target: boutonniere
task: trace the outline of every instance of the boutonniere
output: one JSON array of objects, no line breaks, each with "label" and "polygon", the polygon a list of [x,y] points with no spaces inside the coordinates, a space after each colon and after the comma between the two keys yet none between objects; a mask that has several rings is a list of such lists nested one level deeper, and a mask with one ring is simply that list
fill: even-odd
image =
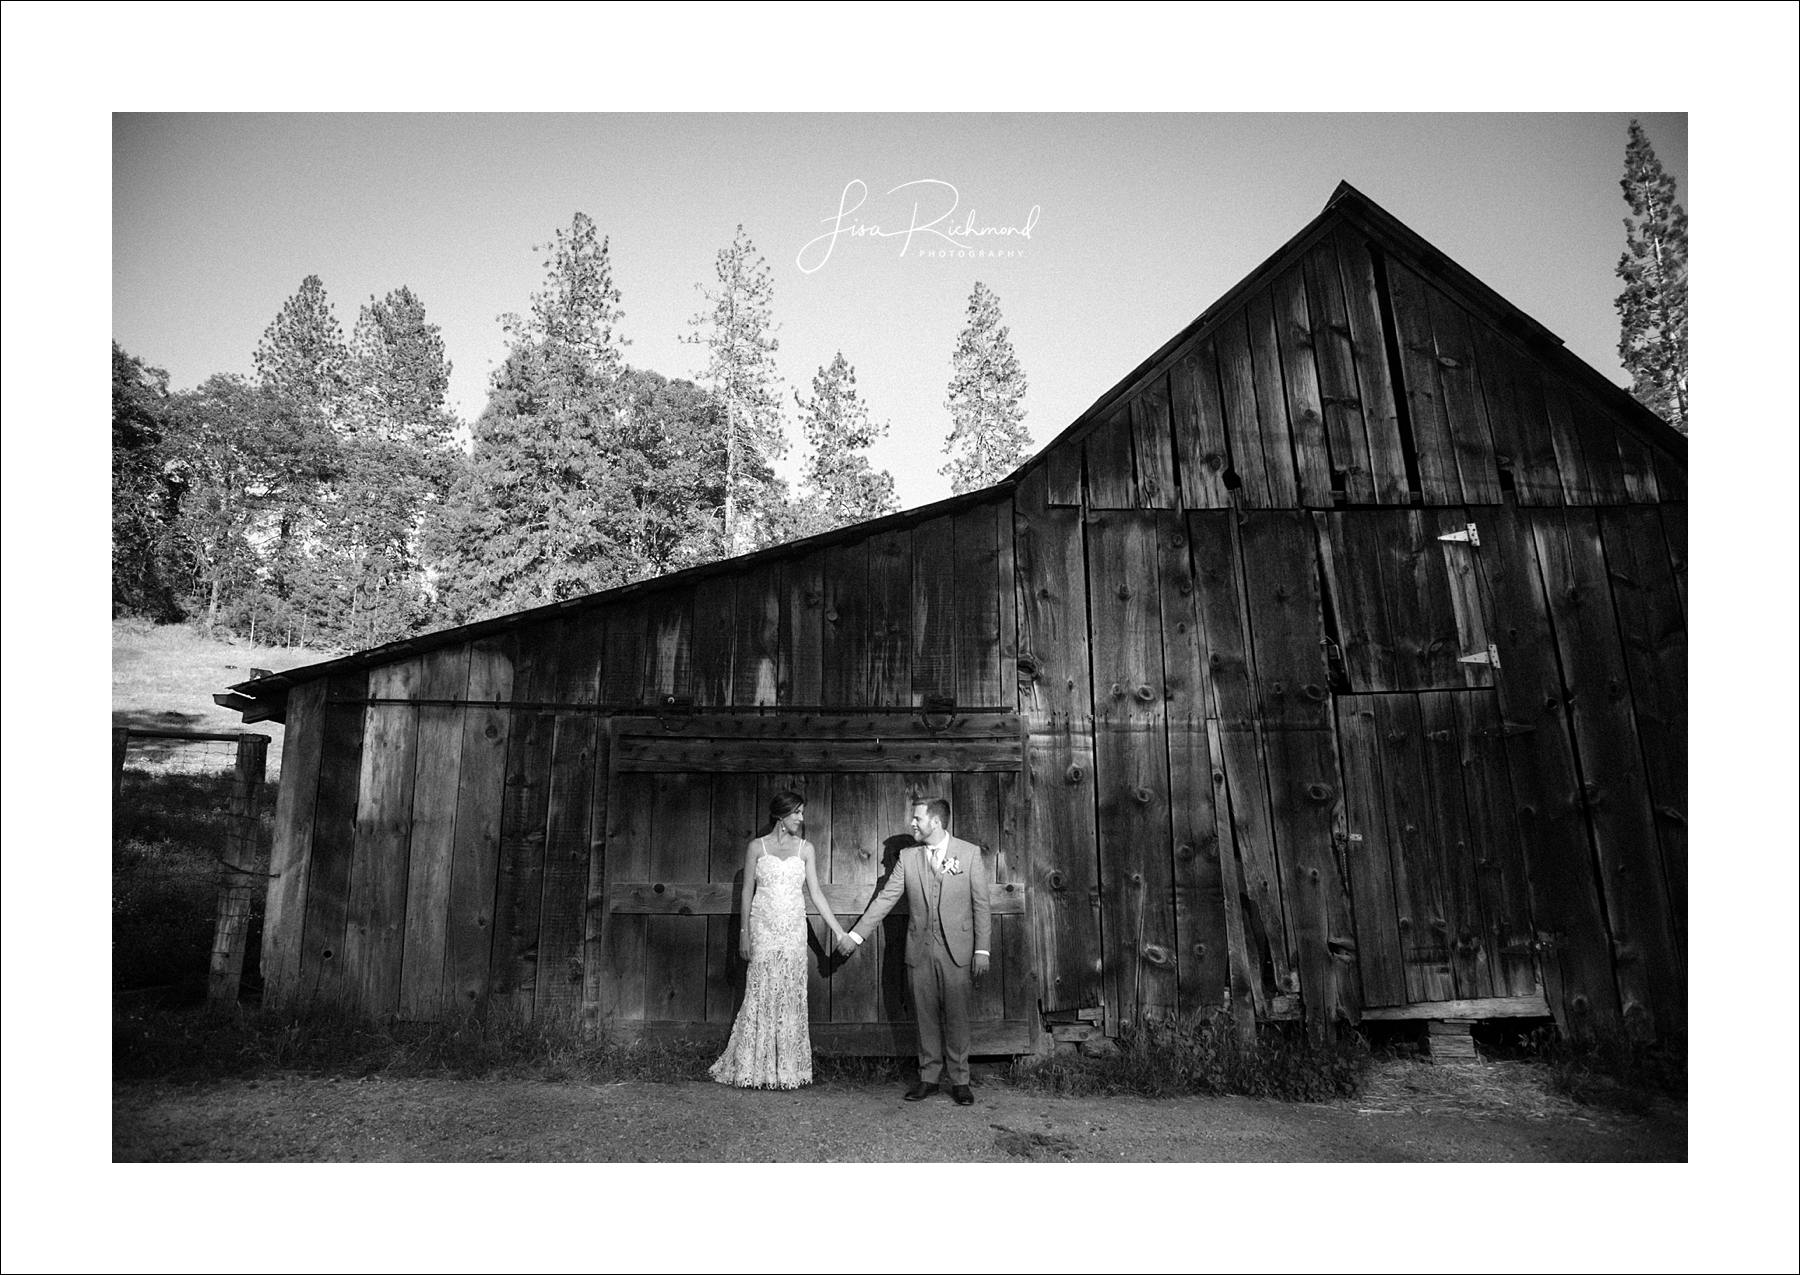
[{"label": "boutonniere", "polygon": [[959,857],[951,857],[946,862],[944,870],[947,875],[956,875],[962,873],[962,868]]}]

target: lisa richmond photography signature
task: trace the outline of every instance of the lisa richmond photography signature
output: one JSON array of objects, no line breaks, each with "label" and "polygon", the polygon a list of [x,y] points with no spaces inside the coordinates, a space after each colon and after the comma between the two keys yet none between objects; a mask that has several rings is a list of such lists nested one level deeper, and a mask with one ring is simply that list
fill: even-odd
[{"label": "lisa richmond photography signature", "polygon": [[[971,207],[958,218],[960,195],[953,183],[931,179],[904,182],[885,193],[882,207],[866,211],[870,191],[861,179],[853,179],[844,186],[836,213],[820,219],[829,229],[802,245],[795,262],[802,273],[815,273],[829,261],[840,239],[871,241],[901,239],[899,256],[904,257],[920,238],[916,256],[1020,256],[1024,251],[1018,240],[1030,240],[1042,210],[1034,204],[1019,225],[977,225],[975,208]],[[884,213],[884,221],[872,220],[877,211]]]}]

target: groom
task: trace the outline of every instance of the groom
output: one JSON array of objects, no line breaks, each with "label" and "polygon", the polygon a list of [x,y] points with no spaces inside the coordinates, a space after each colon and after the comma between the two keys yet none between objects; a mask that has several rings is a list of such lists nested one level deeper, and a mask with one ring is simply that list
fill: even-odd
[{"label": "groom", "polygon": [[848,956],[863,944],[905,890],[909,907],[906,961],[918,1021],[920,1079],[903,1095],[907,1101],[919,1101],[938,1091],[946,1070],[951,1095],[958,1105],[971,1105],[974,1100],[969,1085],[969,1013],[973,979],[985,978],[990,966],[991,909],[988,870],[979,847],[949,836],[950,806],[944,799],[922,798],[912,805],[911,828],[916,845],[903,849],[888,880],[854,928],[839,941],[838,950]]}]

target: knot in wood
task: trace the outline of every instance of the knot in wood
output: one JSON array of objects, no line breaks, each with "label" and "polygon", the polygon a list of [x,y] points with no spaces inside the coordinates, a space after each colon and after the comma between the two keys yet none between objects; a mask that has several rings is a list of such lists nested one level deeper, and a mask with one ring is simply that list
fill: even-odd
[{"label": "knot in wood", "polygon": [[1212,779],[1215,784],[1219,784],[1224,782],[1225,776],[1222,770],[1214,769],[1211,775]]},{"label": "knot in wood", "polygon": [[1283,697],[1285,693],[1285,684],[1280,681],[1275,681],[1270,684],[1271,693],[1275,698]]},{"label": "knot in wood", "polygon": [[1411,924],[1409,917],[1403,917],[1398,918],[1397,924],[1399,929],[1404,930],[1410,930]]},{"label": "knot in wood", "polygon": [[1430,731],[1427,737],[1434,741],[1441,742],[1447,742],[1450,738],[1450,732],[1446,729]]},{"label": "knot in wood", "polygon": [[1148,703],[1154,700],[1155,694],[1152,688],[1147,684],[1141,684],[1134,693],[1137,699],[1143,702]]},{"label": "knot in wood", "polygon": [[1609,680],[1607,686],[1609,697],[1615,701],[1621,699],[1624,695],[1624,689],[1620,683],[1616,680]]},{"label": "knot in wood", "polygon": [[485,728],[483,733],[485,737],[491,740],[496,739],[499,733],[496,725],[490,723]]},{"label": "knot in wood", "polygon": [[1555,711],[1559,705],[1559,700],[1553,695],[1545,697],[1544,706],[1546,710]]},{"label": "knot in wood", "polygon": [[1176,856],[1181,859],[1191,859],[1195,853],[1195,849],[1193,845],[1185,842],[1177,846],[1176,851]]},{"label": "knot in wood", "polygon": [[1318,882],[1321,878],[1320,870],[1316,868],[1311,868],[1309,872],[1310,879],[1315,882]]},{"label": "knot in wood", "polygon": [[1316,684],[1305,684],[1302,689],[1306,697],[1316,702],[1322,702],[1328,697],[1325,689]]},{"label": "knot in wood", "polygon": [[1049,600],[1051,597],[1051,591],[1046,587],[1040,587],[1037,592],[1037,595],[1040,600]]},{"label": "knot in wood", "polygon": [[1142,491],[1147,495],[1154,496],[1159,490],[1159,483],[1153,476],[1145,476],[1140,479],[1139,485]]},{"label": "knot in wood", "polygon": [[1187,596],[1192,594],[1193,590],[1193,586],[1191,581],[1184,579],[1177,583],[1177,591],[1182,596]]},{"label": "knot in wood", "polygon": [[1209,665],[1216,669],[1222,667],[1223,663],[1223,658],[1216,652],[1210,654],[1208,658]]},{"label": "knot in wood", "polygon": [[1570,1003],[1572,1009],[1579,1013],[1587,1013],[1590,1007],[1590,1003],[1587,996],[1579,994],[1572,998]]},{"label": "knot in wood", "polygon": [[654,894],[662,895],[666,890],[666,885],[663,883],[655,883],[652,888]]},{"label": "knot in wood", "polygon": [[1135,886],[1143,886],[1143,877],[1141,873],[1133,873],[1131,876],[1131,880]]},{"label": "knot in wood", "polygon": [[1153,793],[1146,787],[1140,786],[1133,789],[1133,796],[1140,804],[1148,804],[1152,799]]},{"label": "knot in wood", "polygon": [[1274,596],[1276,600],[1285,602],[1290,596],[1290,592],[1285,584],[1278,584],[1274,591]]},{"label": "knot in wood", "polygon": [[1067,768],[1066,775],[1067,782],[1071,784],[1079,784],[1083,777],[1083,772],[1081,767],[1077,765],[1072,765]]},{"label": "knot in wood", "polygon": [[1179,548],[1185,546],[1187,542],[1184,533],[1176,532],[1170,538],[1169,543],[1174,547]]},{"label": "knot in wood", "polygon": [[1121,683],[1115,682],[1110,684],[1110,692],[1113,698],[1122,698],[1125,693]]},{"label": "knot in wood", "polygon": [[1206,947],[1204,943],[1196,943],[1194,946],[1194,952],[1196,956],[1204,956],[1206,952]]},{"label": "knot in wood", "polygon": [[1306,788],[1307,794],[1314,801],[1325,801],[1332,795],[1331,790],[1327,785],[1320,783],[1313,783]]},{"label": "knot in wood", "polygon": [[1178,633],[1184,634],[1188,631],[1188,627],[1185,621],[1177,621],[1177,625],[1176,625]]},{"label": "knot in wood", "polygon": [[1065,878],[1061,872],[1057,870],[1053,870],[1049,876],[1049,883],[1052,889],[1060,891],[1064,889],[1066,884]]},{"label": "knot in wood", "polygon": [[836,608],[825,610],[824,617],[828,622],[836,623],[839,617]]},{"label": "knot in wood", "polygon": [[1118,597],[1122,600],[1128,600],[1131,596],[1131,590],[1129,586],[1125,584],[1120,584],[1117,588],[1116,592]]},{"label": "knot in wood", "polygon": [[1575,585],[1570,585],[1565,592],[1565,596],[1571,605],[1579,605],[1580,601],[1580,594],[1579,587]]},{"label": "knot in wood", "polygon": [[1145,944],[1141,950],[1144,959],[1155,966],[1164,966],[1172,963],[1172,954],[1162,947],[1155,944]]}]

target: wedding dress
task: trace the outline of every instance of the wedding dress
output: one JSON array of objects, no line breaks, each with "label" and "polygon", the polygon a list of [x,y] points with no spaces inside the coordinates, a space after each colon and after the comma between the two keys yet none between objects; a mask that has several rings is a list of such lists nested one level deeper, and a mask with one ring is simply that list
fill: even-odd
[{"label": "wedding dress", "polygon": [[708,1070],[714,1081],[739,1087],[792,1089],[812,1082],[812,1065],[807,996],[807,927],[805,901],[806,864],[799,854],[781,859],[768,853],[766,845],[753,863],[757,881],[748,922],[751,952],[744,998],[724,1053]]}]

